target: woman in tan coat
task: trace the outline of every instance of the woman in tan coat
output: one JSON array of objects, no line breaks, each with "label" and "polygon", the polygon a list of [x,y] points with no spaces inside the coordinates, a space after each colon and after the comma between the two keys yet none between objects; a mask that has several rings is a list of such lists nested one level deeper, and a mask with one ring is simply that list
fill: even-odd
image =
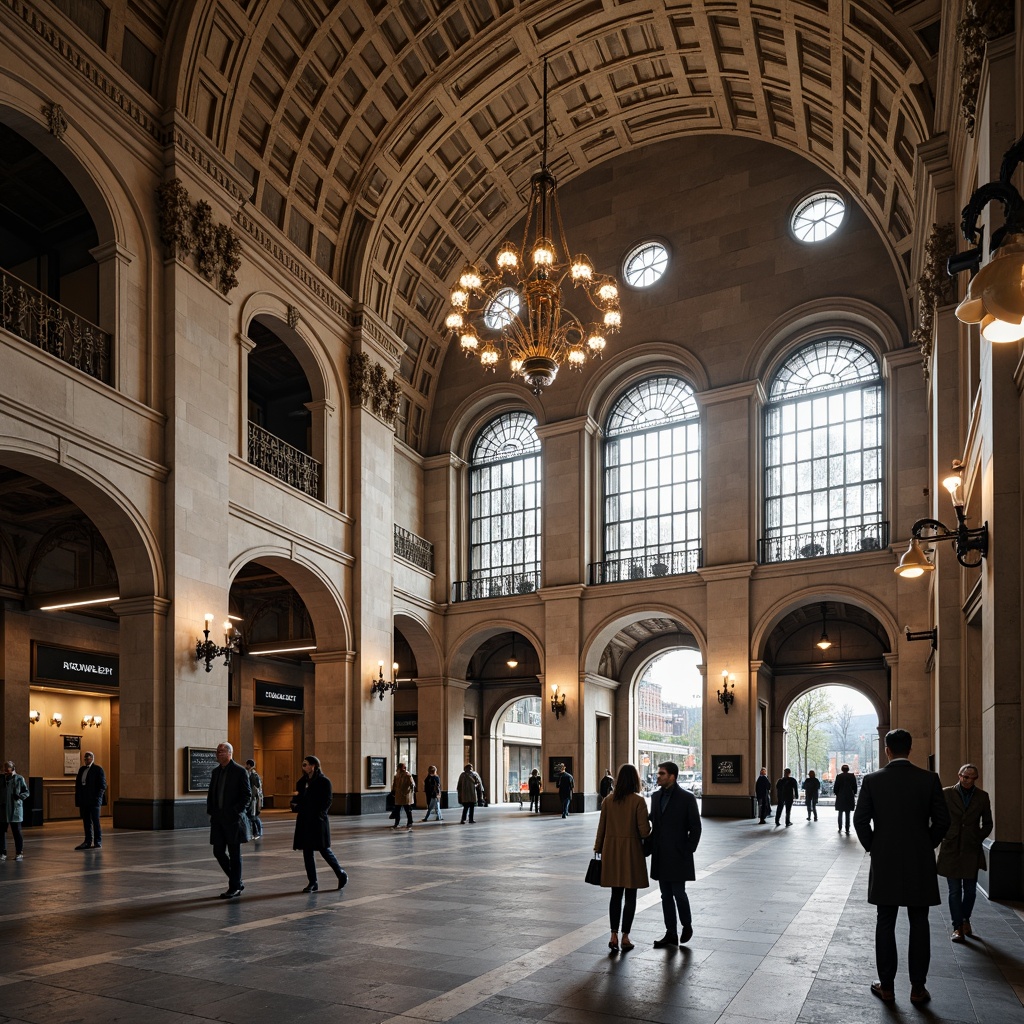
[{"label": "woman in tan coat", "polygon": [[635,913],[638,887],[648,887],[649,883],[642,840],[652,833],[646,802],[640,795],[641,784],[638,770],[631,764],[624,764],[619,768],[612,795],[602,803],[599,824],[594,846],[595,851],[601,855],[601,886],[611,888],[609,911],[611,934],[608,948],[614,952],[620,949],[618,932],[621,917],[622,931],[621,950],[627,952],[635,947],[629,940],[629,933]]},{"label": "woman in tan coat", "polygon": [[391,827],[398,830],[401,812],[404,808],[406,818],[406,828],[410,830],[413,826],[411,809],[415,802],[415,780],[409,772],[405,763],[400,763],[393,779],[392,792],[394,799],[394,810],[395,824]]}]

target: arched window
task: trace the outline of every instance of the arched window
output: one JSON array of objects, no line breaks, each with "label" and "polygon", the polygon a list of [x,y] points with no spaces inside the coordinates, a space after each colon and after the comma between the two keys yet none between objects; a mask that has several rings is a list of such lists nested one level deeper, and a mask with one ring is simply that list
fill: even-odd
[{"label": "arched window", "polygon": [[541,475],[540,442],[536,432],[537,420],[529,413],[518,411],[504,414],[491,422],[480,432],[472,448],[470,463],[470,581],[466,592],[455,594],[463,599],[532,592],[540,584],[540,509]]},{"label": "arched window", "polygon": [[693,572],[700,566],[701,531],[700,526],[701,496],[699,412],[692,387],[678,377],[662,375],[642,380],[623,394],[614,405],[605,425],[604,466],[604,562],[592,569],[591,583]]},{"label": "arched window", "polygon": [[759,561],[768,562],[877,549],[888,544],[887,525],[883,520],[883,456],[882,387],[878,360],[866,345],[848,338],[832,337],[809,343],[789,357],[769,384],[769,403],[765,411],[765,531]]}]

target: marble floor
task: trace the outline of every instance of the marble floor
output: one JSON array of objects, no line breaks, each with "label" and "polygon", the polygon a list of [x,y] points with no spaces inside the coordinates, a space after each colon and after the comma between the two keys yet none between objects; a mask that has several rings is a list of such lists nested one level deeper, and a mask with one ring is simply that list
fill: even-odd
[{"label": "marble floor", "polygon": [[872,997],[874,914],[865,901],[868,863],[854,837],[837,834],[831,812],[808,824],[799,810],[791,828],[709,818],[697,856],[698,880],[690,885],[695,935],[688,946],[664,951],[650,945],[664,931],[656,889],[641,890],[630,954],[608,955],[607,894],[583,882],[598,815],[531,816],[525,810],[497,807],[478,810],[476,824],[459,825],[456,811],[444,820],[393,833],[385,817],[333,819],[334,848],[352,880],[340,894],[321,871],[324,891],[304,896],[301,854],[291,851],[292,816],[269,812],[263,841],[243,848],[245,892],[238,901],[219,900],[226,881],[211,856],[206,831],[152,833],[108,831],[102,850],[74,851],[81,835],[76,822],[26,830],[26,859],[0,863],[0,1022],[182,1022],[404,1024],[427,1021],[472,1024],[683,1022],[687,1024],[855,1024],[897,1021],[1024,1022],[1024,922],[1019,909],[980,900],[972,918],[977,937],[965,945],[951,945],[944,907],[932,910],[931,1004],[912,1007],[905,963],[897,980],[897,1005],[889,1008]]}]

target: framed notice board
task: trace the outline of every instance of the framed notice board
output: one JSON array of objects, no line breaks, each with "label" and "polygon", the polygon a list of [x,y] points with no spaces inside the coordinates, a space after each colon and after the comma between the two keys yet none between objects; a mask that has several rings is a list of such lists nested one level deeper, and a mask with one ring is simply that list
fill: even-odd
[{"label": "framed notice board", "polygon": [[386,757],[367,756],[367,781],[368,788],[381,788],[387,786],[386,773]]},{"label": "framed notice board", "polygon": [[216,748],[186,747],[186,770],[189,792],[209,791],[212,769],[217,766]]}]

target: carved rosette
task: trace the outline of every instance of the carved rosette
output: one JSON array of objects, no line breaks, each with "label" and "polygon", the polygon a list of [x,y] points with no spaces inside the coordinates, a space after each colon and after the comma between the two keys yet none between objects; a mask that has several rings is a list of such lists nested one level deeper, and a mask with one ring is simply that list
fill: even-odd
[{"label": "carved rosette", "polygon": [[392,427],[398,410],[402,388],[394,377],[388,378],[386,369],[379,362],[373,361],[364,353],[354,353],[349,360],[349,382],[352,401],[359,405],[368,405],[374,414]]},{"label": "carved rosette", "polygon": [[178,178],[161,184],[157,191],[161,240],[173,258],[184,259],[193,256],[196,269],[205,280],[214,282],[223,295],[227,295],[238,283],[236,273],[241,264],[241,242],[228,225],[214,223],[210,204],[203,199],[193,205],[187,191]]},{"label": "carved rosette", "polygon": [[967,0],[962,18],[957,25],[957,38],[962,50],[960,69],[960,89],[961,107],[968,135],[973,137],[975,133],[978,95],[981,73],[988,41],[1006,34],[1013,29],[1013,6],[1010,0]]},{"label": "carved rosette", "polygon": [[925,379],[929,379],[933,343],[935,311],[939,306],[953,301],[953,280],[949,276],[946,269],[948,258],[956,252],[956,238],[954,225],[949,223],[942,225],[934,225],[925,246],[925,260],[923,272],[918,280],[918,325],[913,334],[913,340],[920,348],[922,355],[922,367]]}]

